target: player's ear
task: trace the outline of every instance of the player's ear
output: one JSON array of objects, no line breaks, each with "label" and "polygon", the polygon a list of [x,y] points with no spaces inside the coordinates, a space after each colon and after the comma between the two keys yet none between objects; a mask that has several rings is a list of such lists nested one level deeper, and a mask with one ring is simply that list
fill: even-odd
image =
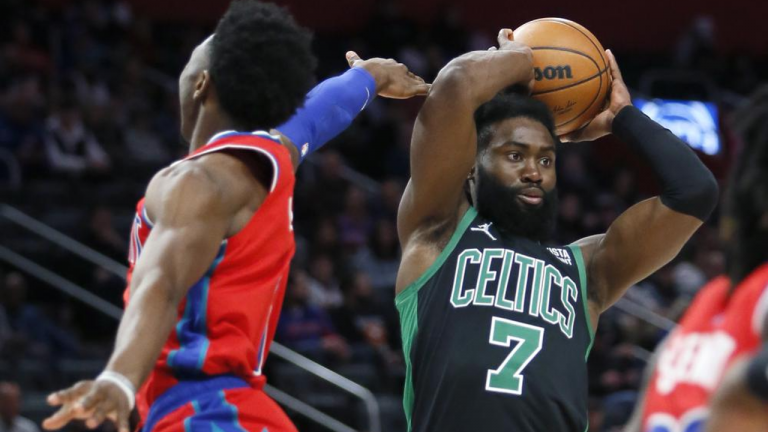
[{"label": "player's ear", "polygon": [[195,87],[193,95],[193,99],[197,101],[205,100],[208,95],[210,88],[212,82],[208,70],[204,70],[199,73],[195,83]]}]

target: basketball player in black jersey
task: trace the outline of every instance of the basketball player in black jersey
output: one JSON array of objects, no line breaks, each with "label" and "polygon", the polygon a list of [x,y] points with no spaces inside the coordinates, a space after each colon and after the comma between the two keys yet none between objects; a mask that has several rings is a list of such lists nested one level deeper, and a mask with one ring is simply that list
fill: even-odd
[{"label": "basketball player in black jersey", "polygon": [[609,107],[585,128],[562,139],[572,141],[592,140],[613,132],[647,160],[661,181],[663,194],[634,205],[616,219],[607,232],[561,247],[544,247],[540,242],[546,240],[556,213],[556,138],[551,115],[540,102],[504,90],[515,85],[528,86],[534,77],[531,49],[512,41],[511,29],[499,32],[499,49],[467,53],[451,61],[438,75],[416,121],[411,148],[411,178],[401,203],[397,222],[403,255],[397,283],[396,303],[400,313],[407,369],[404,403],[410,431],[557,432],[581,432],[587,429],[587,394],[586,359],[600,314],[622,296],[625,290],[671,260],[717,205],[717,185],[712,175],[685,144],[631,106],[630,97],[613,56],[607,51],[613,80]]}]

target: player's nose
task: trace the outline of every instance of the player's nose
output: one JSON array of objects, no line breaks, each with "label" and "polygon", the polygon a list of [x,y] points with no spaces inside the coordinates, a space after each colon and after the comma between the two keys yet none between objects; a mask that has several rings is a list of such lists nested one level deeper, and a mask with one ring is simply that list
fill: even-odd
[{"label": "player's nose", "polygon": [[538,162],[529,160],[525,165],[521,174],[521,181],[524,183],[537,183],[537,184],[542,182],[542,176],[539,167]]}]

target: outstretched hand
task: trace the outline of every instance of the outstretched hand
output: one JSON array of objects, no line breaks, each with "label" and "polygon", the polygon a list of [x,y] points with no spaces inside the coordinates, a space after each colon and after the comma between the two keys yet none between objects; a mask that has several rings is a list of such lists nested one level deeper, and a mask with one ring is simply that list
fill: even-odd
[{"label": "outstretched hand", "polygon": [[84,420],[87,428],[94,429],[108,419],[115,423],[119,432],[129,432],[130,405],[125,394],[116,384],[106,381],[88,381],[82,381],[67,389],[53,393],[46,399],[50,406],[60,406],[58,411],[43,421],[42,426],[47,430],[55,430],[60,429],[73,420]]},{"label": "outstretched hand", "polygon": [[372,75],[376,82],[376,87],[377,95],[387,98],[396,99],[407,99],[416,96],[422,96],[428,94],[431,84],[428,84],[421,78],[409,71],[405,65],[392,59],[374,58],[363,60],[353,51],[349,51],[346,55],[347,60],[350,67],[362,67]]},{"label": "outstretched hand", "polygon": [[609,107],[595,117],[586,127],[560,137],[561,141],[566,142],[592,141],[611,133],[613,120],[620,110],[631,104],[631,100],[629,92],[624,82],[619,68],[614,56],[610,50],[606,50],[606,56],[608,60],[612,79]]}]

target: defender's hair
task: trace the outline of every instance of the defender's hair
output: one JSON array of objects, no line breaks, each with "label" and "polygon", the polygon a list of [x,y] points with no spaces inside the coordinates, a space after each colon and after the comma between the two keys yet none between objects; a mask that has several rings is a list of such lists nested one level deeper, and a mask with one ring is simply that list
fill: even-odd
[{"label": "defender's hair", "polygon": [[303,102],[306,94],[311,88],[316,61],[311,51],[311,34],[298,25],[286,10],[275,5],[254,0],[234,0],[218,24],[210,48],[211,60],[210,73],[223,109],[235,122],[235,126],[244,130],[270,129],[287,120]]}]

